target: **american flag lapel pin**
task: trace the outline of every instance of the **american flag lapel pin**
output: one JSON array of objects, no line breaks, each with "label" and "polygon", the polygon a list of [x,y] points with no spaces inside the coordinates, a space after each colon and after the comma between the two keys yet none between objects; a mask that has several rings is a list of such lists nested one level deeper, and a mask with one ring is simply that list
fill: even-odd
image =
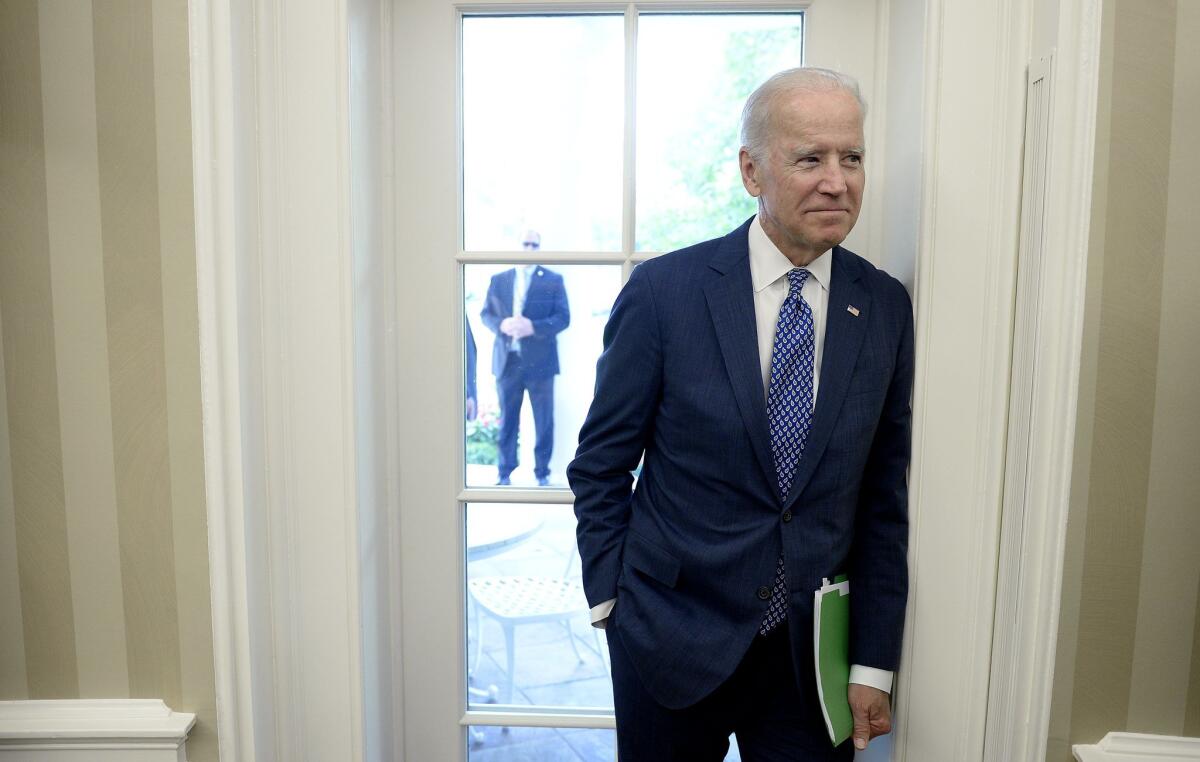
[{"label": "american flag lapel pin", "polygon": [[857,317],[860,315],[860,310],[852,305],[848,305],[847,310],[852,316]]}]

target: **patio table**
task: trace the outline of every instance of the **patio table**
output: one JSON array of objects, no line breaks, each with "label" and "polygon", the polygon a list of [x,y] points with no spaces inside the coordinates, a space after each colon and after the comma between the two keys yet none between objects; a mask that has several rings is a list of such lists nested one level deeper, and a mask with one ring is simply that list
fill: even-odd
[{"label": "patio table", "polygon": [[476,561],[496,555],[524,542],[534,535],[543,526],[544,520],[541,516],[532,516],[525,513],[484,508],[471,510],[467,522],[467,561]]}]

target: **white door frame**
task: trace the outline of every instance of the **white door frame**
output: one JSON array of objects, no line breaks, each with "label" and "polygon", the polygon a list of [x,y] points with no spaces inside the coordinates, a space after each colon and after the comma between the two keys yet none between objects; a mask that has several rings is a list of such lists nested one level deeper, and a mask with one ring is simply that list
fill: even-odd
[{"label": "white door frame", "polygon": [[984,760],[988,762],[1041,759],[1046,749],[1057,640],[1079,380],[1089,228],[1091,213],[1101,34],[1102,0],[1062,2],[1057,27],[1072,33],[1058,35],[1050,69],[1052,93],[1045,172],[1045,200],[1040,265],[1041,293],[1036,309],[1023,316],[1036,326],[1034,340],[1027,349],[1032,380],[1028,402],[1029,429],[1023,436],[1028,466],[1024,481],[1005,502],[998,570],[997,612],[1007,612],[995,622]]},{"label": "white door frame", "polygon": [[344,2],[294,4],[283,0],[191,0],[190,9],[193,156],[205,459],[220,754],[225,760],[361,759],[364,743],[361,589],[355,405],[351,188],[349,8]]},{"label": "white door frame", "polygon": [[[897,758],[975,760],[993,759],[1038,761],[1044,756],[1057,621],[1079,363],[1099,48],[1099,0],[1062,0],[1049,8],[1032,2],[968,4],[929,0],[926,33],[925,165],[917,296],[917,387],[914,400],[913,527],[910,560],[914,578],[901,684]],[[1033,392],[1036,414],[1030,430],[1031,468],[1026,484],[1029,513],[1025,519],[1023,537],[999,555],[1019,216],[1026,69],[1030,60],[1051,50],[1034,51],[1034,39],[1046,36],[1057,51],[1057,93],[1052,114],[1044,249],[1054,254],[1041,273],[1047,298],[1038,319],[1038,373]],[[1027,595],[1010,619],[994,622],[997,585],[1019,585]],[[989,679],[995,696],[1029,701],[1025,712],[1005,713],[1006,700],[988,703]],[[1021,644],[992,665],[993,641]]]},{"label": "white door frame", "polygon": [[[461,585],[462,566],[427,538],[462,536],[454,506],[416,521],[430,479],[452,494],[458,482],[454,459],[411,479],[402,465],[422,451],[456,452],[458,386],[425,382],[420,361],[369,366],[355,347],[387,345],[411,358],[437,358],[447,344],[406,316],[427,313],[460,297],[452,275],[417,258],[394,277],[398,292],[365,290],[356,279],[387,272],[392,251],[417,238],[456,251],[458,231],[434,226],[437,205],[457,202],[457,158],[423,153],[429,130],[456,132],[455,114],[444,110],[411,118],[403,93],[454,92],[456,71],[435,65],[455,36],[454,17],[419,2],[286,3],[281,0],[191,0],[193,130],[203,395],[219,733],[224,760],[403,758],[445,758],[444,732],[432,730],[460,700],[461,659],[438,667],[439,679],[417,681],[441,640],[461,637],[461,615],[440,598],[446,579]],[[918,375],[914,404],[916,454],[912,469],[912,593],[898,703],[896,759],[982,759],[996,585],[1018,212],[1025,67],[1031,55],[1032,0],[967,4],[926,0],[923,166],[916,291]],[[1064,255],[1044,272],[1062,295],[1041,331],[1049,370],[1039,380],[1044,409],[1034,441],[1047,456],[1036,494],[1044,496],[1045,515],[1028,527],[1021,554],[1000,560],[1038,590],[1038,611],[1024,611],[1013,625],[1029,636],[1029,651],[1003,675],[1035,704],[1020,722],[1022,760],[1044,745],[1066,502],[1063,464],[1070,464],[1095,99],[1097,0],[1059,0],[1057,19],[1058,93],[1054,119],[1055,162],[1050,177],[1056,206],[1046,240]],[[365,114],[382,119],[377,182],[365,182],[354,154]],[[354,33],[364,13],[380,25],[376,53],[356,59]],[[401,601],[403,611],[364,611],[364,601]],[[445,433],[415,441],[402,435],[409,424]],[[365,415],[384,416],[383,430],[359,431]],[[359,332],[362,314],[376,315],[380,333]],[[392,245],[391,209],[408,214]],[[357,216],[373,197],[381,199],[376,215]],[[355,245],[371,240],[379,262]],[[366,551],[363,540],[388,536]]]}]

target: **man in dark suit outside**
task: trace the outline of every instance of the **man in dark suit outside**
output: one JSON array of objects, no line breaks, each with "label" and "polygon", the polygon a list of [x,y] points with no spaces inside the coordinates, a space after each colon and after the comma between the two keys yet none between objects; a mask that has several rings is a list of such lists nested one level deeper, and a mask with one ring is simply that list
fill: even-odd
[{"label": "man in dark suit outside", "polygon": [[467,421],[473,421],[477,417],[478,411],[477,388],[477,348],[470,323],[464,314],[465,342],[465,369],[466,373],[465,396],[465,417]]},{"label": "man in dark suit outside", "polygon": [[[569,308],[562,275],[532,263],[511,268],[492,277],[481,315],[483,322],[496,334],[492,365],[497,385],[501,417],[498,445],[498,485],[510,485],[510,473],[518,466],[518,430],[524,395],[528,392],[535,422],[534,473],[539,486],[547,486],[554,438],[554,378],[560,371],[556,335],[569,326]],[[540,248],[540,236],[534,231],[528,231],[523,238],[523,249],[534,252]]]},{"label": "man in dark suit outside", "polygon": [[[622,762],[723,760],[732,733],[746,762],[849,759],[873,737],[891,731],[890,693],[900,654],[907,589],[907,497],[913,352],[911,303],[903,285],[839,245],[857,221],[865,183],[864,105],[854,80],[829,70],[793,69],[771,78],[750,96],[743,112],[739,159],[744,186],[758,201],[758,214],[728,235],[639,264],[614,304],[597,369],[596,391],[568,476],[574,493],[585,590],[596,626],[605,626],[610,648],[619,751]],[[835,748],[826,734],[814,685],[812,631],[814,590],[841,573],[850,578],[853,739]],[[631,472],[645,459],[635,490]]]}]

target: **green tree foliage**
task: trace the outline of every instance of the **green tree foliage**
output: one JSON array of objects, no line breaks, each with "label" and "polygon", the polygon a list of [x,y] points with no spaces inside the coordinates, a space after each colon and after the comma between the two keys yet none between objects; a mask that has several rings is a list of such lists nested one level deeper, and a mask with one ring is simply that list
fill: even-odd
[{"label": "green tree foliage", "polygon": [[778,69],[776,61],[798,58],[800,42],[797,28],[740,31],[730,34],[723,52],[725,75],[715,83],[713,97],[694,123],[680,124],[665,163],[673,175],[672,190],[668,197],[643,200],[638,227],[638,248],[642,250],[669,251],[721,235],[736,227],[756,211],[756,202],[746,192],[742,184],[738,162],[738,118],[744,100],[761,81]]}]

